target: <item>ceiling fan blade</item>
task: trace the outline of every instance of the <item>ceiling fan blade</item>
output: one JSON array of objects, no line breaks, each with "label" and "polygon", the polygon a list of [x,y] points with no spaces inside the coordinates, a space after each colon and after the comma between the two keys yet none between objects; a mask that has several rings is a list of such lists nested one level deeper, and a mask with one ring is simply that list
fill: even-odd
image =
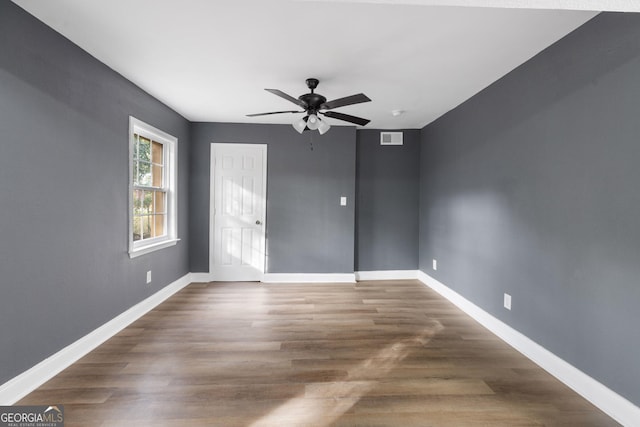
[{"label": "ceiling fan blade", "polygon": [[370,122],[370,120],[337,112],[329,111],[320,113],[324,115],[324,116],[341,120],[356,124],[362,126],[364,126]]},{"label": "ceiling fan blade", "polygon": [[268,115],[286,113],[303,113],[306,111],[278,111],[276,112],[256,113],[252,114],[248,114],[245,116],[249,117],[252,117]]},{"label": "ceiling fan blade", "polygon": [[361,93],[359,94],[353,95],[333,100],[325,102],[320,105],[320,109],[333,109],[339,107],[361,103],[372,101],[365,95]]},{"label": "ceiling fan blade", "polygon": [[304,109],[306,109],[307,105],[302,101],[287,94],[277,89],[264,89],[267,91],[287,100],[299,106]]}]

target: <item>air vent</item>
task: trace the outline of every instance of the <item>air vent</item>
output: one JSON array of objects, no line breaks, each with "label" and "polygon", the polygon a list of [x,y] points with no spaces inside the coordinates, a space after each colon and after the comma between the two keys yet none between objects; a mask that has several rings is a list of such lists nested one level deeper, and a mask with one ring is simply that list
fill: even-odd
[{"label": "air vent", "polygon": [[403,133],[401,132],[381,132],[381,145],[403,145]]}]

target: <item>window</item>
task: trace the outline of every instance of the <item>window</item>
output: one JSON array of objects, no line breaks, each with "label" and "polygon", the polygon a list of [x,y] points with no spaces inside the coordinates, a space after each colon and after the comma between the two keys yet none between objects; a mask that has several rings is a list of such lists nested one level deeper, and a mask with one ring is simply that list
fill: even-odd
[{"label": "window", "polygon": [[130,116],[130,160],[129,255],[133,257],[176,244],[177,240],[176,226],[177,222],[176,213],[176,138]]}]

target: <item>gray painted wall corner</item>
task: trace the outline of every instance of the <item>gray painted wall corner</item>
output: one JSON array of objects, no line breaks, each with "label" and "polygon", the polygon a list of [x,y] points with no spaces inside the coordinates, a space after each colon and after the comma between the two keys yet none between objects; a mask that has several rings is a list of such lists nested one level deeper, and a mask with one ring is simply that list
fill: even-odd
[{"label": "gray painted wall corner", "polygon": [[[471,301],[639,406],[640,402],[640,374],[636,368],[640,355],[639,341],[640,269],[640,197],[636,186],[640,179],[637,113],[640,109],[640,14],[603,13],[454,110],[423,129],[420,190],[420,268]],[[514,297],[511,312],[502,307],[504,291]],[[438,259],[438,271],[431,270],[431,259]]]},{"label": "gray painted wall corner", "polygon": [[380,129],[363,129],[357,131],[356,181],[357,195],[356,216],[355,271],[402,270],[416,270],[418,266],[418,235],[420,130],[411,129],[393,130],[403,132],[403,146],[384,146],[380,144]]},{"label": "gray painted wall corner", "polygon": [[[0,269],[1,273],[0,333],[5,351],[0,352],[0,383],[5,382],[105,323],[163,287],[188,273],[188,180],[183,172],[189,169],[189,126],[187,121],[11,2],[0,2],[0,174]],[[179,179],[178,233],[181,240],[176,246],[131,260],[128,255],[128,118],[130,114],[178,137]],[[146,286],[145,277],[148,269],[153,270],[153,282]]]},{"label": "gray painted wall corner", "polygon": [[[191,267],[193,272],[207,272],[209,268],[209,160],[211,143],[259,143],[268,145],[267,198],[267,273],[352,273],[355,219],[355,180],[356,128],[335,126],[322,137],[316,132],[306,132],[301,136],[289,125],[272,125],[217,123],[192,123],[192,130],[190,231],[191,243]],[[346,208],[339,205],[341,195],[349,199]]]}]

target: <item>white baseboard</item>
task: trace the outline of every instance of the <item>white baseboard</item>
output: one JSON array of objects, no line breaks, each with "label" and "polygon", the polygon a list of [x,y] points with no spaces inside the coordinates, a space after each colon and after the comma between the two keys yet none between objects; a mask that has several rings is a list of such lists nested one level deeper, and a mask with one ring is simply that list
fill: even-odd
[{"label": "white baseboard", "polygon": [[380,271],[363,271],[355,272],[356,280],[360,281],[375,280],[414,280],[418,278],[418,270],[382,270]]},{"label": "white baseboard", "polygon": [[199,272],[197,273],[190,273],[191,275],[191,281],[197,283],[207,283],[213,281],[210,273],[208,272]]},{"label": "white baseboard", "polygon": [[440,282],[419,270],[417,279],[447,299],[507,343],[568,386],[618,422],[625,426],[637,426],[640,419],[640,408],[604,385],[573,366],[522,334],[491,315]]},{"label": "white baseboard", "polygon": [[[344,273],[346,274],[326,273],[264,273],[261,282],[266,283],[352,283],[356,282],[356,274]],[[215,281],[220,281],[214,276],[216,275],[206,272],[199,273],[191,273],[191,277],[193,282],[203,283]],[[416,274],[414,273],[414,279],[416,278]]]},{"label": "white baseboard", "polygon": [[129,309],[103,325],[29,369],[0,386],[0,405],[12,405],[81,358],[174,294],[192,282],[190,272]]},{"label": "white baseboard", "polygon": [[261,282],[268,283],[356,283],[356,278],[354,273],[337,274],[337,273],[322,274],[322,273],[317,274],[297,273],[265,273]]}]

